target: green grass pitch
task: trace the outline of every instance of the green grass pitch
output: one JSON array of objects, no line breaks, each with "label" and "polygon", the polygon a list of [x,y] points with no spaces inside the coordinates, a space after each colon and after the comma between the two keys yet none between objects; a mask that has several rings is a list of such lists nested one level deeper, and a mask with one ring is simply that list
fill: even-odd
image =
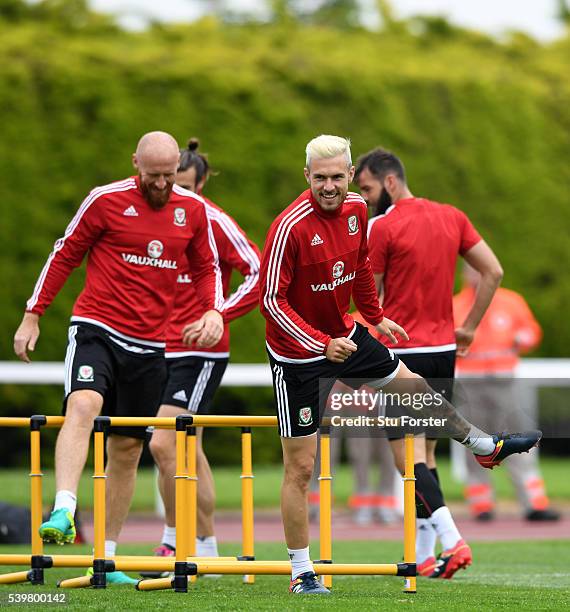
[{"label": "green grass pitch", "polygon": [[[570,588],[570,548],[567,541],[546,541],[526,542],[473,543],[474,565],[450,581],[418,579],[418,591],[414,596],[402,593],[403,579],[394,577],[335,577],[331,597],[302,597],[287,593],[288,579],[284,576],[259,576],[254,585],[243,585],[240,577],[227,576],[217,580],[202,578],[184,594],[169,591],[137,592],[132,586],[115,586],[102,591],[87,589],[59,590],[55,586],[58,579],[82,575],[82,570],[64,569],[46,570],[46,586],[0,585],[0,607],[6,606],[8,593],[66,593],[68,603],[55,605],[38,604],[18,607],[31,610],[132,610],[139,609],[170,610],[195,609],[200,611],[229,610],[359,610],[421,610],[454,612],[501,610],[561,610],[567,607]],[[355,541],[334,543],[335,560],[339,562],[396,562],[401,559],[402,544],[398,542],[372,542]],[[282,544],[260,544],[256,546],[257,559],[283,559],[285,555]],[[66,548],[46,547],[46,554],[67,553],[84,554],[90,552],[90,547],[80,546]],[[149,554],[149,547],[138,545],[125,545],[119,549],[119,554]],[[1,546],[0,553],[26,553],[27,547]],[[235,546],[222,544],[220,554],[235,554]],[[1,573],[26,569],[1,567]],[[312,551],[318,551],[317,543],[312,543]]]},{"label": "green grass pitch", "polygon": [[[282,477],[282,466],[254,465],[254,497],[256,510],[279,507],[280,484]],[[239,509],[241,505],[241,489],[240,470],[238,466],[213,466],[213,471],[217,493],[216,505],[218,509]],[[566,505],[570,499],[570,481],[567,477],[568,459],[545,457],[541,459],[541,466],[550,497],[555,505],[561,502]],[[29,467],[0,470],[0,487],[3,502],[25,505],[29,504]],[[138,473],[136,490],[130,512],[153,511],[156,492],[156,476],[153,468],[141,468]],[[353,477],[350,468],[346,465],[341,465],[335,472],[333,482],[333,491],[337,507],[346,506],[347,499],[352,492]],[[449,461],[445,457],[438,461],[438,469],[447,501],[463,501],[462,486],[451,477]],[[92,508],[93,487],[92,468],[90,464],[84,471],[80,484],[78,495],[80,509],[85,510]],[[494,469],[491,475],[496,487],[496,493],[499,500],[514,500],[514,490],[509,480],[507,469]],[[44,504],[51,504],[56,493],[53,469],[44,469],[43,490]],[[377,470],[373,470],[372,483],[377,477]]]}]

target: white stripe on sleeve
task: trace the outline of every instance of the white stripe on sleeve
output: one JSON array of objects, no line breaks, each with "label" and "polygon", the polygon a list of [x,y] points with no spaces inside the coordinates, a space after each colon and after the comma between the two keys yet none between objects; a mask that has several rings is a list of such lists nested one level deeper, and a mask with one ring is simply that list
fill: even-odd
[{"label": "white stripe on sleeve", "polygon": [[294,225],[313,212],[309,200],[304,200],[282,219],[275,235],[270,254],[267,279],[267,286],[264,298],[264,305],[280,327],[281,327],[308,351],[320,354],[324,352],[325,344],[314,339],[286,315],[284,311],[280,308],[276,298],[278,292],[281,263],[289,234]]}]

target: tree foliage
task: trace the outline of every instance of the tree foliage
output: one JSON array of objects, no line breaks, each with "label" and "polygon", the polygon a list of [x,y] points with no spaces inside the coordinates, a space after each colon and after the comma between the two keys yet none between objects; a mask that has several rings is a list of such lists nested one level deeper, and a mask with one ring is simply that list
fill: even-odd
[{"label": "tree foliage", "polygon": [[[570,308],[570,280],[564,268],[570,254],[568,191],[570,183],[570,86],[567,80],[570,39],[544,46],[521,36],[502,43],[476,33],[449,29],[434,21],[419,29],[401,25],[378,32],[296,23],[262,24],[227,24],[210,17],[191,25],[163,26],[140,33],[122,32],[109,20],[90,13],[83,2],[52,0],[36,5],[7,0],[0,4],[0,103],[3,131],[0,141],[2,222],[0,343],[2,359],[12,359],[12,336],[47,255],[88,190],[133,173],[129,157],[140,134],[153,129],[169,130],[183,143],[192,135],[198,135],[219,173],[208,187],[208,195],[228,210],[261,246],[271,220],[305,188],[302,171],[305,142],[321,132],[351,136],[355,156],[379,144],[392,149],[405,160],[413,193],[455,204],[466,211],[498,254],[506,271],[504,285],[523,292],[546,329],[540,355],[567,356],[570,332],[562,317]],[[74,274],[41,321],[42,333],[34,359],[63,360],[69,312],[82,284],[82,272]],[[0,410],[5,414],[59,413],[60,390],[6,386],[0,389]],[[264,323],[257,312],[233,323],[234,362],[264,362]],[[271,404],[270,391],[253,395],[240,389],[223,391],[218,402],[220,410],[267,413]]]},{"label": "tree foliage", "polygon": [[47,24],[60,30],[80,30],[84,32],[89,31],[113,30],[117,29],[112,18],[108,16],[102,15],[90,10],[88,0],[42,0],[32,3],[25,0],[2,0],[0,7],[0,19],[15,23],[32,22]]}]

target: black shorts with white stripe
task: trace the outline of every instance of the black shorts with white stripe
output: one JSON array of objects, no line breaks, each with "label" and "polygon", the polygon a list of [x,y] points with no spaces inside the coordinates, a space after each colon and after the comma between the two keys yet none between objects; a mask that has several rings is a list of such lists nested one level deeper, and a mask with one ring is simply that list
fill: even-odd
[{"label": "black shorts with white stripe", "polygon": [[[102,414],[108,416],[155,417],[158,410],[166,378],[166,368],[164,356],[164,349],[151,346],[111,333],[95,324],[79,323],[69,326],[69,338],[65,362],[65,394],[62,414],[66,412],[69,395],[77,390],[90,390],[98,392],[104,398]],[[112,427],[110,433],[142,439],[147,439],[146,427]]]},{"label": "black shorts with white stripe", "polygon": [[[401,361],[407,366],[409,370],[423,377],[435,392],[442,395],[450,402],[452,401],[455,372],[456,350],[449,351],[418,353],[403,353],[399,355]],[[441,438],[442,432],[441,428],[433,429],[418,427],[413,429],[416,435],[423,434],[429,439]],[[388,433],[388,439],[402,439],[407,432],[402,430],[398,433],[394,429]],[[401,416],[401,414],[410,414],[406,411],[396,412],[393,416]]]},{"label": "black shorts with white stripe", "polygon": [[289,363],[277,360],[269,353],[277,411],[279,434],[283,437],[301,437],[311,435],[317,431],[324,413],[327,398],[336,380],[340,380],[351,386],[358,380],[358,385],[374,382],[377,387],[385,385],[397,375],[400,363],[398,357],[372,336],[365,327],[357,323],[351,339],[357,344],[358,348],[344,363],[333,363],[326,358],[306,363]]},{"label": "black shorts with white stripe", "polygon": [[453,394],[453,386],[455,374],[456,350],[449,351],[422,353],[404,353],[399,355],[400,358],[412,372],[414,372],[425,378],[429,385],[437,392],[443,394],[446,399],[451,402]]},{"label": "black shorts with white stripe", "polygon": [[186,357],[167,358],[168,379],[163,397],[162,403],[183,408],[194,414],[207,414],[209,410],[213,397],[221,382],[228,363],[228,358],[213,359],[194,356],[184,356]]}]

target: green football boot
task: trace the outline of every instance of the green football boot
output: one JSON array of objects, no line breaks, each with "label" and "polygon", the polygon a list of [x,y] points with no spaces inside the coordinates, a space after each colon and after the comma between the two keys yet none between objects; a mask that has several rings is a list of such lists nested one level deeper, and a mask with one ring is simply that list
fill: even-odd
[{"label": "green football boot", "polygon": [[39,535],[45,543],[55,543],[59,545],[70,544],[74,543],[76,536],[76,532],[74,518],[71,512],[65,508],[61,508],[52,512],[48,521],[42,523],[39,529]]},{"label": "green football boot", "polygon": [[[122,571],[116,571],[112,572],[106,572],[106,581],[107,585],[114,585],[112,584],[121,585],[127,585],[137,584],[139,581],[130,577]],[[93,568],[89,568],[86,573],[86,575],[93,576]]]}]

